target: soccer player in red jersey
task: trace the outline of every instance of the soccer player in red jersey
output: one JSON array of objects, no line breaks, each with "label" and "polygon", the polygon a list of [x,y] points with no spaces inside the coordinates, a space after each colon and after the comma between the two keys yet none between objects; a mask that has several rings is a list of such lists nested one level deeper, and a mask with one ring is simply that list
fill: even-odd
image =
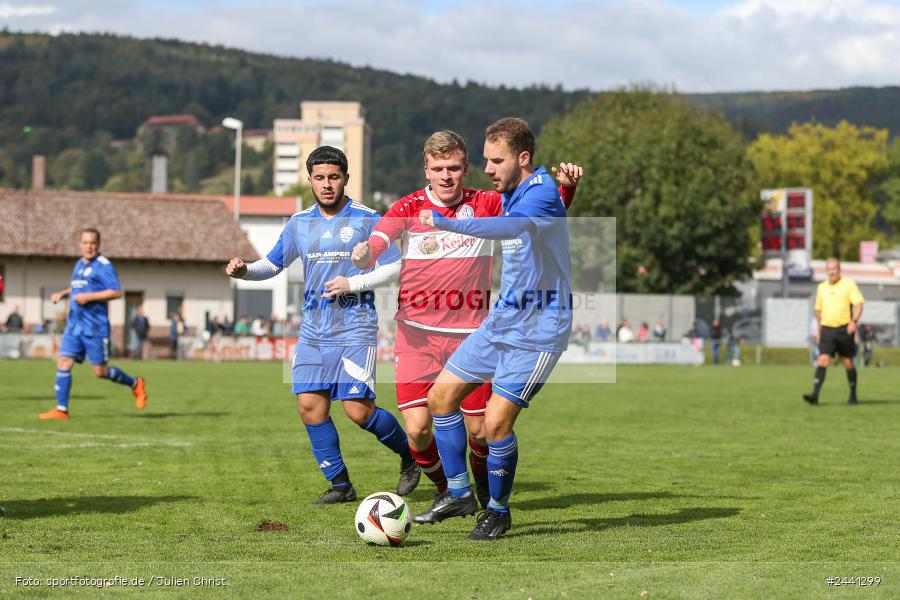
[{"label": "soccer player in red jersey", "polygon": [[[468,171],[467,151],[464,139],[453,131],[439,131],[430,136],[424,147],[424,173],[430,185],[398,200],[392,205],[367,241],[355,246],[352,257],[360,268],[369,267],[395,240],[400,240],[402,259],[398,302],[395,367],[398,406],[404,418],[411,452],[419,468],[436,484],[437,496],[432,508],[414,517],[419,523],[435,523],[450,517],[474,513],[477,508],[473,498],[468,513],[443,514],[441,499],[447,492],[447,483],[433,434],[431,416],[428,409],[428,393],[437,375],[457,347],[488,316],[494,242],[454,233],[436,231],[421,224],[418,216],[422,209],[431,209],[451,218],[463,219],[501,215],[501,197],[498,192],[463,188],[463,180]],[[478,500],[485,506],[489,498],[486,461],[488,450],[484,434],[484,411],[492,389],[489,381],[467,396],[461,407],[469,434],[469,462],[473,472]],[[566,207],[571,204],[582,168],[570,163],[563,163],[552,171],[558,180]]]}]

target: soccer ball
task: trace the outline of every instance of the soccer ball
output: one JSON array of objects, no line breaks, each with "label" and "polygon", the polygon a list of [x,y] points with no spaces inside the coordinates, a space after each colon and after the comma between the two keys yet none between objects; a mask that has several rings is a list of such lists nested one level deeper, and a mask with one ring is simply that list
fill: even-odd
[{"label": "soccer ball", "polygon": [[370,545],[391,546],[399,546],[405,541],[411,530],[410,510],[406,502],[398,495],[388,492],[379,492],[370,495],[361,502],[356,512],[355,519],[356,530],[361,539]]}]

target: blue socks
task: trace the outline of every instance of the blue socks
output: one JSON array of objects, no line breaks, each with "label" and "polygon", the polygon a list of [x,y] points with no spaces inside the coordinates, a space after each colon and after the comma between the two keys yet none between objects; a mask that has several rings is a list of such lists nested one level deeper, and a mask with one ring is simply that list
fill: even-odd
[{"label": "blue socks", "polygon": [[489,452],[487,460],[489,489],[491,498],[487,507],[498,512],[505,513],[509,511],[508,507],[510,494],[512,489],[518,457],[517,439],[514,432],[507,437],[495,442],[488,442]]},{"label": "blue socks", "polygon": [[433,415],[434,429],[434,435],[448,483],[448,492],[455,497],[464,496],[471,491],[470,482],[465,452],[468,444],[466,430],[462,412],[458,410],[446,415]]},{"label": "blue socks", "polygon": [[68,404],[70,391],[72,383],[71,375],[71,371],[56,370],[55,387],[55,392],[57,404],[57,409],[68,412]]},{"label": "blue socks", "polygon": [[[326,479],[330,481],[334,479],[344,471],[345,467],[339,447],[339,440],[337,431],[330,416],[324,422],[313,425],[306,424],[307,430],[311,444],[313,454]],[[342,484],[334,484],[335,488]],[[341,485],[349,485],[348,482]]]},{"label": "blue socks", "polygon": [[107,370],[107,377],[110,381],[124,385],[126,385],[131,388],[134,388],[136,382],[135,378],[128,375],[117,367],[111,366]]},{"label": "blue socks", "polygon": [[376,406],[370,420],[362,427],[377,437],[380,442],[402,457],[411,457],[406,433],[399,424],[396,418],[393,414],[382,408]]}]

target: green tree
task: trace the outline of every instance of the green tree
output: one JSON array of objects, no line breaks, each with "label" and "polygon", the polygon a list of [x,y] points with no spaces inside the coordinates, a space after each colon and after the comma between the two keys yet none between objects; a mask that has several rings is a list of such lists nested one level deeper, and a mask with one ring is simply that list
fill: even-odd
[{"label": "green tree", "polygon": [[[569,215],[616,218],[616,279],[619,292],[706,294],[732,292],[734,281],[749,275],[752,249],[751,227],[758,217],[759,203],[741,138],[722,117],[688,106],[677,95],[644,88],[594,95],[566,115],[547,124],[537,141],[537,163],[550,165],[564,160],[581,164],[586,170]],[[588,230],[573,236],[572,249],[573,278],[610,280],[602,271],[612,249],[601,234],[599,244],[587,244]]]},{"label": "green tree", "polygon": [[887,153],[888,167],[883,180],[879,182],[875,190],[875,199],[880,211],[880,223],[894,244],[900,243],[900,140],[895,140],[890,146]]},{"label": "green tree", "polygon": [[813,253],[816,258],[836,257],[846,260],[857,260],[859,241],[880,239],[874,223],[879,209],[873,198],[872,182],[883,176],[888,166],[887,151],[888,131],[865,127],[860,128],[843,121],[834,128],[812,123],[792,125],[786,135],[763,134],[749,147],[748,152],[763,188],[809,187],[814,193]]},{"label": "green tree", "polygon": [[70,148],[59,153],[50,163],[48,171],[48,178],[52,187],[71,190],[84,190],[88,188],[85,179],[85,170],[86,152],[80,148]]}]

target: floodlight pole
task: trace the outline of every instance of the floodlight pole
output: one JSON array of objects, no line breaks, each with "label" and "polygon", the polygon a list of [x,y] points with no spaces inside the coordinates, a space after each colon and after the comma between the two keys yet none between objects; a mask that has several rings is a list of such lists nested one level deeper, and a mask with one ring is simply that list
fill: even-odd
[{"label": "floodlight pole", "polygon": [[233,117],[227,117],[222,121],[223,126],[236,131],[235,146],[235,169],[233,189],[234,209],[234,216],[235,220],[239,221],[240,211],[240,182],[241,160],[242,134],[243,122]]}]

